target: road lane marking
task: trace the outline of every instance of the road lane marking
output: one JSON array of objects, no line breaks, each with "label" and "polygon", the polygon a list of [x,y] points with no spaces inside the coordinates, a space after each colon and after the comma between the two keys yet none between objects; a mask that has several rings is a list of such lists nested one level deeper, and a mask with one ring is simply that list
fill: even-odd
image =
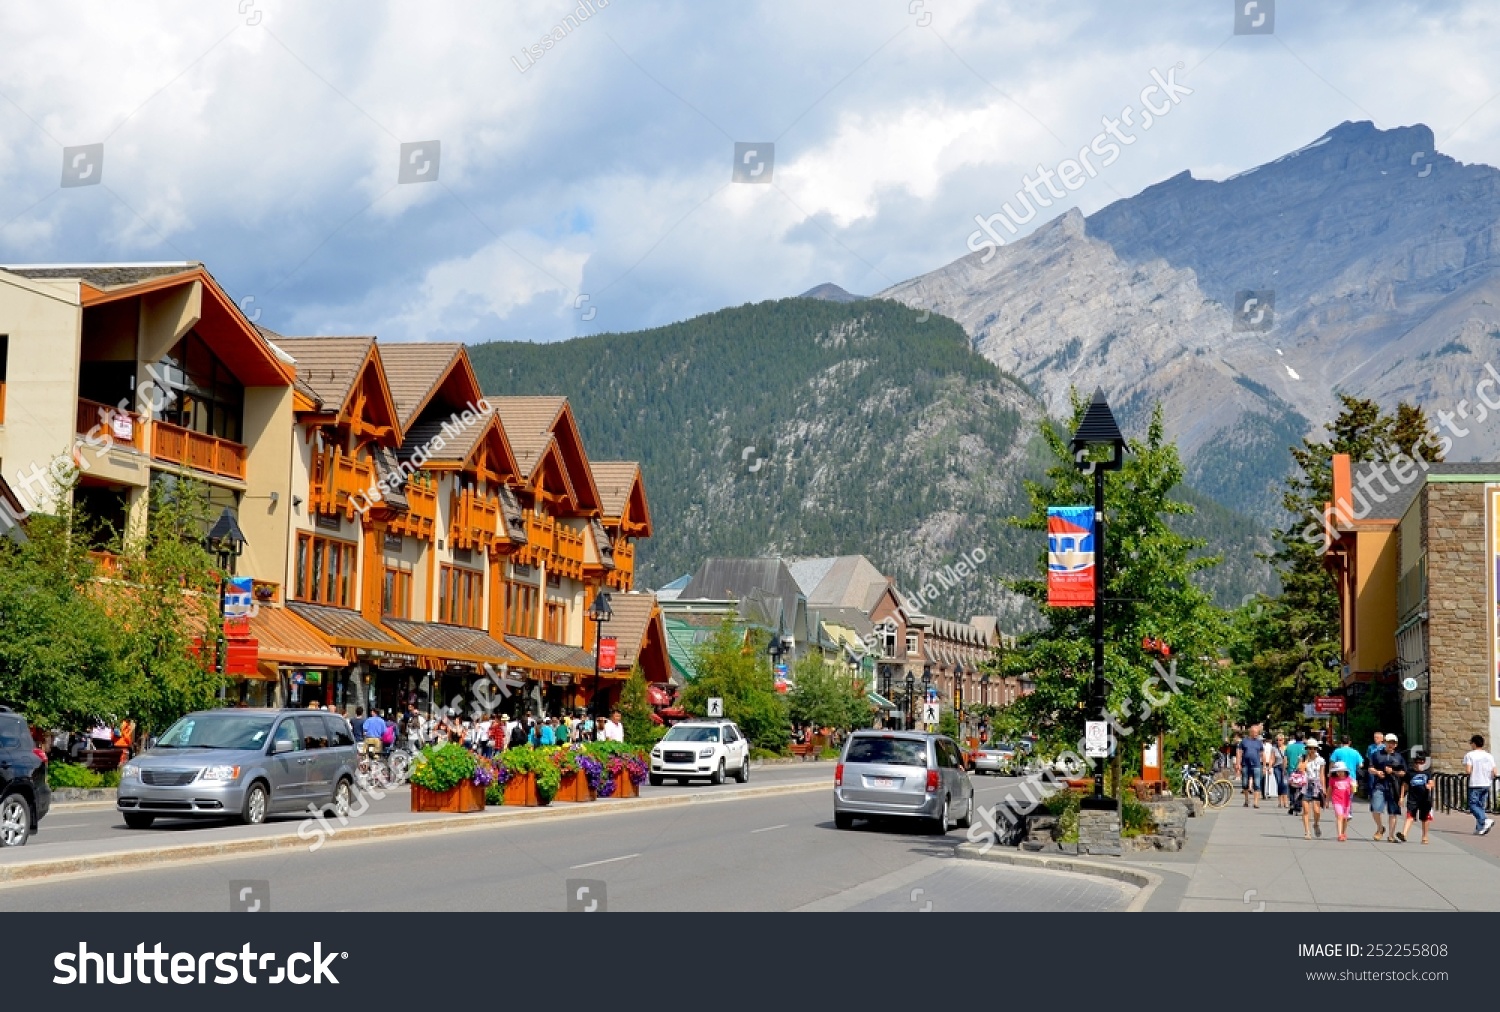
[{"label": "road lane marking", "polygon": [[83,828],[88,828],[94,824],[71,824],[53,825],[49,824],[44,827],[48,830],[52,831],[64,829]]},{"label": "road lane marking", "polygon": [[783,828],[787,828],[788,824],[779,824],[751,831],[752,835]]},{"label": "road lane marking", "polygon": [[570,866],[570,870],[575,870],[628,860],[641,856],[639,853],[627,855],[591,862]]}]

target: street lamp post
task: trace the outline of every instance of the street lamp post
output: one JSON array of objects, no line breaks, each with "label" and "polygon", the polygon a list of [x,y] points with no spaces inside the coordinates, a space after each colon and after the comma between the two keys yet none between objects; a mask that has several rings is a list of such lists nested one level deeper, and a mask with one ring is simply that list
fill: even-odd
[{"label": "street lamp post", "polygon": [[[1104,673],[1105,513],[1105,471],[1120,470],[1123,464],[1125,442],[1101,388],[1097,389],[1069,445],[1077,467],[1082,473],[1093,476],[1094,506],[1094,604],[1093,627],[1093,674],[1088,713],[1097,715],[1100,720],[1105,719],[1106,693]],[[1095,771],[1095,792],[1082,802],[1082,807],[1109,810],[1116,808],[1116,802],[1104,796],[1104,763],[1102,757]],[[1088,459],[1090,449],[1102,446],[1111,448],[1110,459],[1101,461]]]},{"label": "street lamp post", "polygon": [[610,621],[612,614],[609,591],[600,589],[597,593],[587,613],[587,617],[596,624],[596,638],[594,656],[594,673],[593,690],[590,702],[590,708],[596,720],[600,715],[598,692],[600,681],[600,644],[602,636],[602,625]]},{"label": "street lamp post", "polygon": [[915,723],[915,675],[908,670],[905,680],[907,717],[906,726],[909,730]]},{"label": "street lamp post", "polygon": [[925,663],[923,667],[922,686],[923,684],[923,699],[924,707],[930,695],[931,686],[933,681],[932,668],[931,663]]},{"label": "street lamp post", "polygon": [[[215,661],[217,674],[224,677],[227,661],[227,641],[225,637],[226,599],[225,592],[227,579],[233,572],[236,560],[243,551],[247,542],[230,508],[225,507],[209,531],[207,538],[208,547],[215,554],[219,570],[219,619],[217,632]],[[221,682],[220,699],[224,698],[224,688]]]}]

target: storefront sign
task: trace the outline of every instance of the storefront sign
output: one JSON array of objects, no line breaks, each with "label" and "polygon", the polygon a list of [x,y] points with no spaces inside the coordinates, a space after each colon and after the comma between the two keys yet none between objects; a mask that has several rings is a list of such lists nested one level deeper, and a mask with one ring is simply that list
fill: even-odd
[{"label": "storefront sign", "polygon": [[1314,706],[1314,712],[1318,714],[1343,714],[1346,709],[1346,702],[1344,697],[1326,696],[1315,697]]},{"label": "storefront sign", "polygon": [[1055,607],[1090,607],[1094,606],[1095,554],[1094,512],[1092,506],[1048,507],[1048,605]]},{"label": "storefront sign", "polygon": [[565,673],[554,673],[552,677],[552,684],[559,686],[567,686],[571,684],[572,678],[571,674]]},{"label": "storefront sign", "polygon": [[407,668],[417,666],[417,657],[408,655],[385,654],[379,657],[371,658],[370,662],[375,667],[386,670]]},{"label": "storefront sign", "polygon": [[598,648],[598,662],[601,670],[613,670],[617,663],[617,639],[613,637],[600,637]]},{"label": "storefront sign", "polygon": [[309,671],[305,673],[305,683],[311,685],[321,685],[322,681],[322,671]]}]

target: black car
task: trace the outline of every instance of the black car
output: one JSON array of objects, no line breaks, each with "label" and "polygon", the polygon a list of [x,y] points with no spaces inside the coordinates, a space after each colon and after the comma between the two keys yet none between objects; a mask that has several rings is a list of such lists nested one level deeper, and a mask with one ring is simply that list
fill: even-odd
[{"label": "black car", "polygon": [[45,752],[35,747],[26,721],[7,707],[0,706],[0,847],[23,846],[49,810],[51,795],[47,780],[47,762]]}]

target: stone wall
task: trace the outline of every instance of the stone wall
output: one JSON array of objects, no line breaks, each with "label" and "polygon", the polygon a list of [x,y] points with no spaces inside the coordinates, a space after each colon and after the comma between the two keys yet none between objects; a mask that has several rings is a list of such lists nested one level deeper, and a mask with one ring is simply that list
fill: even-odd
[{"label": "stone wall", "polygon": [[1477,482],[1428,482],[1424,492],[1422,538],[1428,567],[1427,651],[1430,673],[1430,743],[1435,769],[1444,772],[1460,771],[1472,734],[1488,734],[1491,688],[1485,512],[1485,484]]}]

